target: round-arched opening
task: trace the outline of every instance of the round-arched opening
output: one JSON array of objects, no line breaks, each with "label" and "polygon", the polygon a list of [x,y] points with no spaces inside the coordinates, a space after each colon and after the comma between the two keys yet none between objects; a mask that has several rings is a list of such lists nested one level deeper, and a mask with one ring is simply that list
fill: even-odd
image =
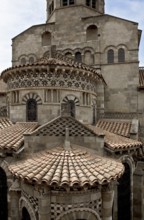
[{"label": "round-arched opening", "polygon": [[1,167],[0,170],[0,219],[3,220],[7,220],[8,218],[8,211],[7,196],[7,178],[5,173],[3,169]]},{"label": "round-arched opening", "polygon": [[96,40],[98,36],[98,30],[96,25],[91,25],[87,28],[86,35],[87,40]]},{"label": "round-arched opening", "polygon": [[72,58],[72,53],[68,52],[64,54],[66,55],[65,56],[69,58]]},{"label": "round-arched opening", "polygon": [[22,213],[22,220],[31,220],[30,215],[26,208],[24,207],[23,206]]},{"label": "round-arched opening", "polygon": [[51,44],[51,33],[50,32],[46,32],[42,34],[42,46],[52,45]]},{"label": "round-arched opening", "polygon": [[75,55],[75,61],[80,62],[82,62],[82,56],[80,52],[76,52]]},{"label": "round-arched opening", "polygon": [[62,115],[68,115],[72,117],[75,117],[75,102],[72,100],[67,100],[67,102],[63,103],[62,103],[61,107],[62,111]]},{"label": "round-arched opening", "polygon": [[111,49],[109,49],[107,53],[107,60],[108,64],[110,64],[114,63],[114,51]]},{"label": "round-arched opening", "polygon": [[26,104],[27,114],[27,120],[28,122],[37,121],[37,103],[35,99],[28,99]]},{"label": "round-arched opening", "polygon": [[121,47],[118,51],[118,62],[121,63],[125,62],[125,50],[122,48]]},{"label": "round-arched opening", "polygon": [[118,220],[131,220],[131,173],[129,165],[126,163],[124,163],[125,171],[123,175],[119,180],[118,189]]}]

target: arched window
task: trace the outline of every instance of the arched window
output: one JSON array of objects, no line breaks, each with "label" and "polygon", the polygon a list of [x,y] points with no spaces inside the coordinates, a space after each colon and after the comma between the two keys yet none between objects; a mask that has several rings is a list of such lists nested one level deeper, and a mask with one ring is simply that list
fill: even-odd
[{"label": "arched window", "polygon": [[67,102],[63,103],[62,103],[61,107],[62,111],[62,115],[67,115],[73,117],[75,117],[75,102],[72,100],[68,100]]},{"label": "arched window", "polygon": [[29,60],[29,64],[33,64],[34,62],[34,57],[30,57]]},{"label": "arched window", "polygon": [[125,50],[122,48],[121,47],[118,51],[118,62],[120,63],[125,62]]},{"label": "arched window", "polygon": [[51,45],[51,33],[50,32],[46,32],[42,34],[42,46],[46,46]]},{"label": "arched window", "polygon": [[27,111],[27,121],[37,121],[37,103],[35,99],[30,98],[30,99],[27,100],[27,105],[26,103]]},{"label": "arched window", "polygon": [[54,8],[54,1],[52,1],[52,2],[49,6],[49,14],[51,14],[53,12]]},{"label": "arched window", "polygon": [[92,65],[94,61],[94,58],[92,53],[91,55],[91,51],[85,51],[84,56],[84,60],[85,64],[90,65]]},{"label": "arched window", "polygon": [[66,53],[65,54],[66,57],[72,58],[72,53],[68,52]]},{"label": "arched window", "polygon": [[86,0],[86,5],[92,7],[92,8],[96,8],[96,0]]},{"label": "arched window", "polygon": [[126,220],[131,219],[131,177],[130,168],[128,164],[126,163],[124,163],[125,171],[123,175],[119,180],[118,189],[118,220]]},{"label": "arched window", "polygon": [[75,4],[75,1],[73,0],[62,0],[62,6],[66,6]]},{"label": "arched window", "polygon": [[98,30],[96,26],[95,25],[91,25],[87,28],[86,35],[87,40],[96,40],[98,35]]},{"label": "arched window", "polygon": [[92,0],[92,8],[96,8],[96,0]]},{"label": "arched window", "polygon": [[30,216],[26,208],[24,207],[23,206],[22,213],[22,220],[31,220]]},{"label": "arched window", "polygon": [[21,58],[21,62],[20,60],[21,64],[21,65],[25,65],[26,63],[26,59],[25,58]]},{"label": "arched window", "polygon": [[75,61],[80,62],[82,62],[82,57],[80,52],[76,52],[75,55]]},{"label": "arched window", "polygon": [[7,197],[7,178],[5,173],[3,169],[1,167],[0,170],[0,219],[3,220],[7,220],[8,218],[8,212]]},{"label": "arched window", "polygon": [[109,49],[107,53],[107,60],[108,64],[110,64],[114,63],[114,51],[111,49]]}]

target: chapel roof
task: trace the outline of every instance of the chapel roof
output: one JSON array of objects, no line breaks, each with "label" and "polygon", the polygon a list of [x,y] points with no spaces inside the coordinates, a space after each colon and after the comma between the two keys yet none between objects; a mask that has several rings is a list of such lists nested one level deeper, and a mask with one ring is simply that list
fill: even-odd
[{"label": "chapel roof", "polygon": [[10,152],[14,152],[18,151],[21,146],[23,145],[24,141],[24,133],[28,133],[33,131],[37,126],[37,123],[31,122],[19,122],[15,124],[11,124],[1,130],[0,131],[0,150],[6,150]]},{"label": "chapel roof", "polygon": [[97,134],[101,132],[102,134],[102,131],[105,136],[104,137],[104,143],[105,149],[115,153],[118,152],[136,152],[134,151],[141,149],[143,145],[142,142],[119,135],[115,134],[111,132],[109,132],[96,126],[88,125],[89,129],[90,128]]},{"label": "chapel roof", "polygon": [[13,124],[8,118],[4,117],[0,117],[0,130],[5,129],[7,127],[11,126]]},{"label": "chapel roof", "polygon": [[66,187],[74,188],[93,187],[99,185],[107,184],[112,181],[116,180],[123,174],[124,170],[123,166],[120,162],[110,159],[98,156],[94,154],[92,155],[85,151],[79,148],[81,146],[71,145],[71,150],[66,150],[62,144],[52,150],[48,150],[34,154],[31,158],[20,161],[14,164],[10,165],[9,169],[14,176],[30,183],[34,183],[39,185],[44,184],[51,187],[58,188],[68,188]]},{"label": "chapel roof", "polygon": [[98,121],[96,125],[97,127],[109,132],[119,135],[127,137],[130,137],[131,121],[129,120],[119,120],[105,119],[102,119],[98,120]]}]

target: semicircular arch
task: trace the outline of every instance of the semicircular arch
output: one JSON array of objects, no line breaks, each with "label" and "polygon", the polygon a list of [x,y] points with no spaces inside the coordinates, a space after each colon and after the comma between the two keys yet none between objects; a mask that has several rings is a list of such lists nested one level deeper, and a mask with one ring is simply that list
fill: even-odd
[{"label": "semicircular arch", "polygon": [[24,198],[26,197],[21,197],[19,201],[19,207],[20,213],[22,213],[22,209],[25,208],[26,208],[30,216],[31,220],[37,220],[34,209],[32,207],[28,200],[29,199]]},{"label": "semicircular arch", "polygon": [[66,96],[65,96],[62,101],[62,103],[67,103],[69,101],[74,101],[75,105],[75,106],[79,106],[80,105],[80,101],[79,100],[76,96],[70,94]]},{"label": "semicircular arch", "polygon": [[87,220],[100,220],[100,218],[99,214],[95,211],[89,208],[74,208],[76,209],[72,209],[60,214],[56,219],[57,220],[67,220],[69,216],[70,217],[73,217],[73,219],[83,219],[83,218]]},{"label": "semicircular arch", "polygon": [[26,104],[29,99],[34,99],[37,103],[38,104],[42,104],[42,100],[40,96],[36,93],[28,93],[24,95],[22,99],[22,104]]}]

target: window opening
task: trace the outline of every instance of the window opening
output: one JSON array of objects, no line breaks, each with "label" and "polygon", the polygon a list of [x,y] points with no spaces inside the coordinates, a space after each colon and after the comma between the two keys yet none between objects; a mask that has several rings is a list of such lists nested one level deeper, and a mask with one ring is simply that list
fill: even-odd
[{"label": "window opening", "polygon": [[22,212],[22,220],[31,220],[29,213],[25,207],[23,207]]},{"label": "window opening", "polygon": [[118,51],[118,61],[119,63],[124,62],[125,62],[125,52],[123,48],[120,48]]},{"label": "window opening", "polygon": [[8,218],[8,211],[7,196],[7,178],[5,173],[3,169],[0,168],[0,219],[3,220],[7,220]]},{"label": "window opening", "polygon": [[111,48],[110,51],[109,49],[107,55],[108,63],[109,64],[114,63],[114,52]]},{"label": "window opening", "polygon": [[37,104],[36,100],[32,99],[28,99],[30,100],[27,100],[27,121],[37,121]]},{"label": "window opening", "polygon": [[63,6],[74,5],[75,3],[75,1],[73,0],[63,0]]},{"label": "window opening", "polygon": [[76,52],[75,55],[75,61],[80,62],[82,62],[82,57],[80,52]]},{"label": "window opening", "polygon": [[86,35],[87,40],[96,40],[98,36],[98,30],[96,26],[97,25],[91,25],[87,28]]},{"label": "window opening", "polygon": [[25,65],[26,64],[26,60],[27,59],[23,58],[21,60],[21,65]]},{"label": "window opening", "polygon": [[96,8],[96,0],[92,0],[92,8]]},{"label": "window opening", "polygon": [[50,32],[46,32],[42,34],[42,46],[46,46],[51,44],[51,33]]},{"label": "window opening", "polygon": [[129,165],[126,163],[124,163],[125,169],[125,171],[123,175],[119,180],[118,189],[118,220],[131,220],[131,184],[130,169]]},{"label": "window opening", "polygon": [[91,0],[86,0],[86,5],[88,6],[92,5],[90,4]]}]

